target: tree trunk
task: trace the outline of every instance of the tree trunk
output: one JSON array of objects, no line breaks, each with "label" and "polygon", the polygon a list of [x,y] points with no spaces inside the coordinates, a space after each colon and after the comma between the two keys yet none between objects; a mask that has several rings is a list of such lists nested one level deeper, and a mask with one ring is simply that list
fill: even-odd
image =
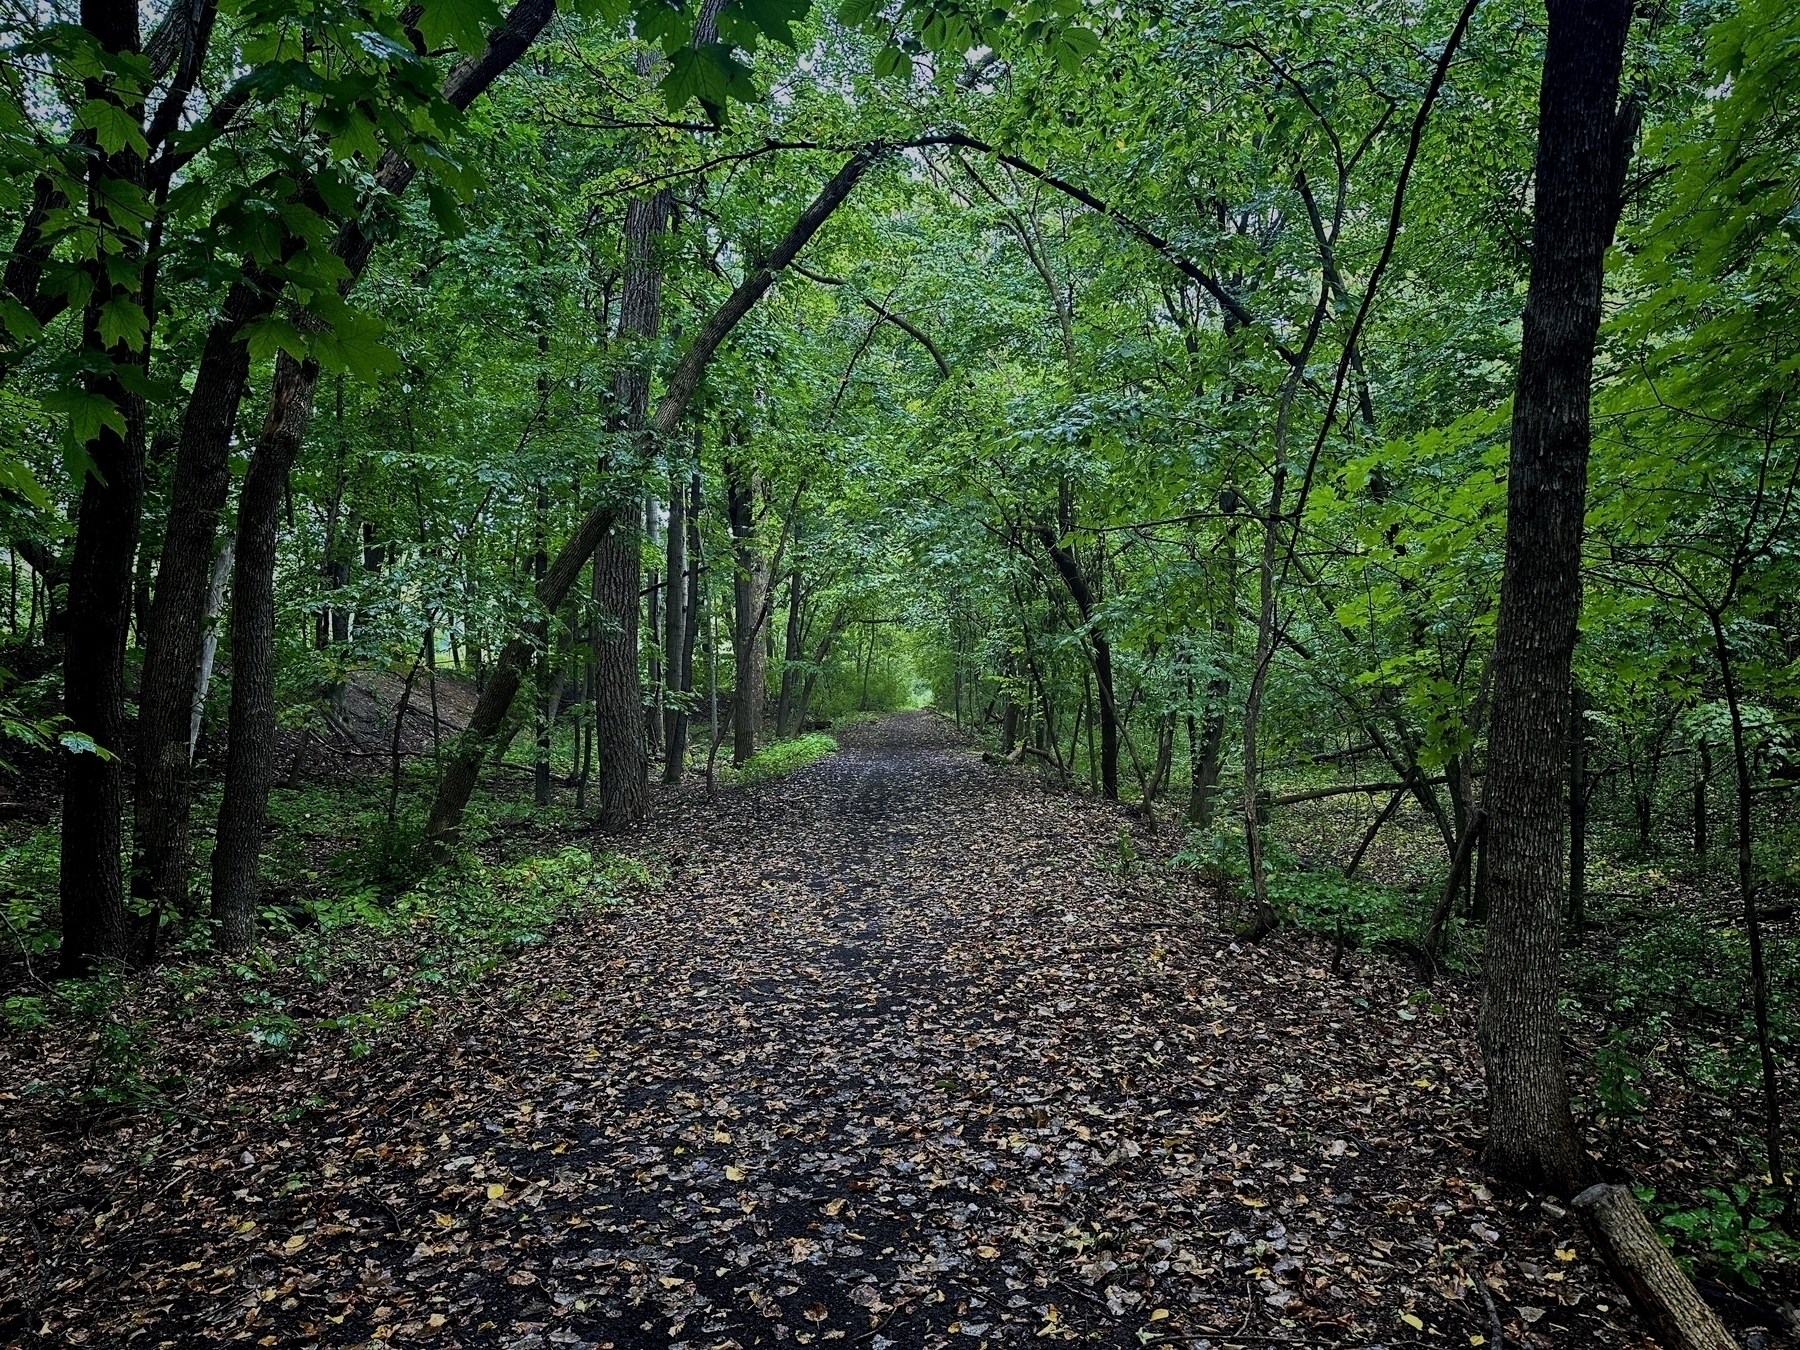
[{"label": "tree trunk", "polygon": [[186,411],[175,463],[145,645],[135,759],[132,895],[141,902],[186,909],[189,872],[190,769],[187,741],[218,523],[230,483],[228,458],[237,409],[249,373],[249,352],[239,335],[243,325],[270,312],[275,298],[256,267],[229,289],[221,316],[209,332]]},{"label": "tree trunk", "polygon": [[278,534],[289,475],[305,432],[317,378],[317,365],[309,361],[304,366],[283,352],[277,356],[269,409],[242,487],[229,623],[232,652],[232,682],[225,772],[212,865],[212,917],[218,922],[220,947],[231,954],[247,951],[254,939],[258,858],[274,766],[276,722],[274,691],[274,577]]},{"label": "tree trunk", "polygon": [[1606,1265],[1665,1350],[1737,1350],[1737,1345],[1712,1308],[1705,1303],[1643,1214],[1627,1186],[1603,1184],[1589,1187],[1571,1200]]},{"label": "tree trunk", "polygon": [[[646,574],[644,628],[649,633],[651,645],[647,657],[647,674],[650,696],[644,708],[647,753],[652,759],[661,749],[666,679],[663,650],[665,620],[663,602],[666,583],[655,568]],[[643,519],[644,542],[653,554],[660,550],[666,551],[666,540],[657,536],[662,507],[654,495],[646,495]]]},{"label": "tree trunk", "polygon": [[[686,587],[683,605],[683,630],[680,648],[679,689],[690,697],[694,690],[694,659],[700,610],[702,553],[699,533],[703,501],[700,471],[696,468],[691,479],[686,517]],[[684,772],[692,715],[685,705],[675,712],[673,734],[668,743],[665,781],[679,783]],[[696,464],[700,448],[700,430],[696,428]]]},{"label": "tree trunk", "polygon": [[190,720],[187,755],[191,764],[196,753],[216,658],[219,621],[235,556],[235,537],[227,536],[215,559],[204,616],[205,628],[198,663]]},{"label": "tree trunk", "polygon": [[[101,311],[109,303],[138,304],[143,298],[134,269],[142,261],[142,249],[128,232],[108,235],[122,246],[124,281],[110,275],[105,252],[87,265],[94,285],[83,318],[83,348],[106,357],[113,368],[88,377],[87,391],[109,401],[123,422],[101,427],[85,448],[93,470],[84,478],[69,578],[63,684],[68,731],[88,737],[102,753],[74,753],[65,763],[59,887],[62,921],[61,967],[67,974],[84,974],[95,962],[125,958],[127,941],[120,860],[124,798],[124,653],[130,626],[134,558],[141,516],[145,449],[141,400],[127,391],[117,371],[143,375],[145,357],[121,340],[108,346],[100,336]],[[115,194],[129,201],[141,190],[145,165],[128,145],[114,154],[89,149],[89,214],[102,221]],[[136,4],[123,0],[81,0],[80,25],[105,53],[136,54],[140,46]],[[120,98],[103,79],[86,80],[85,97],[120,107]],[[142,119],[140,104],[120,110],[135,123]]]},{"label": "tree trunk", "polygon": [[[596,687],[596,737],[599,762],[599,812],[602,828],[619,828],[642,822],[648,809],[648,749],[638,646],[642,567],[641,563],[641,503],[621,512],[594,557],[594,595],[598,620],[593,646]],[[618,408],[612,430],[623,434],[631,447],[620,458],[633,476],[645,427],[651,369],[649,351],[660,331],[662,271],[659,253],[674,200],[666,189],[628,203],[624,232],[626,266],[621,302],[619,334],[634,345],[632,356],[617,375],[614,392]]]},{"label": "tree trunk", "polygon": [[1735,665],[1720,614],[1715,610],[1708,614],[1731,721],[1736,811],[1736,860],[1738,884],[1751,965],[1752,1010],[1763,1086],[1764,1137],[1767,1167],[1774,1188],[1782,1197],[1784,1212],[1793,1208],[1785,1170],[1781,1105],[1778,1073],[1771,1043],[1768,983],[1760,915],[1757,903],[1752,842],[1752,772]]},{"label": "tree trunk", "polygon": [[[803,635],[804,594],[800,569],[796,566],[790,576],[789,600],[784,639],[782,673],[777,707],[776,734],[778,738],[795,734],[796,729],[792,724],[799,683],[799,668],[803,661]],[[796,544],[798,540],[798,526],[796,526]]]},{"label": "tree trunk", "polygon": [[1118,774],[1119,730],[1110,642],[1094,623],[1094,610],[1097,598],[1073,551],[1064,545],[1048,527],[1039,527],[1038,534],[1076,605],[1090,640],[1101,737],[1100,754],[1101,789],[1108,800],[1118,800]]},{"label": "tree trunk", "polygon": [[1190,751],[1190,790],[1187,819],[1203,829],[1212,824],[1214,798],[1220,773],[1222,748],[1226,719],[1226,701],[1229,695],[1229,680],[1221,673],[1208,683],[1208,710],[1200,724],[1198,737],[1192,716],[1188,720]]},{"label": "tree trunk", "polygon": [[759,475],[740,464],[727,464],[728,521],[734,545],[733,628],[734,684],[732,713],[733,763],[740,766],[754,755],[761,716],[766,670],[758,634],[768,566],[756,540],[755,505],[760,486]]},{"label": "tree trunk", "polygon": [[1586,918],[1587,822],[1588,790],[1586,721],[1583,696],[1578,687],[1572,690],[1569,732],[1569,775],[1568,798],[1570,823],[1567,910],[1570,930],[1578,938],[1585,930]]},{"label": "tree trunk", "polygon": [[1615,228],[1631,119],[1617,109],[1622,52],[1631,12],[1628,0],[1548,0],[1549,28],[1541,90],[1532,261],[1512,422],[1505,559],[1493,660],[1494,692],[1486,788],[1488,901],[1480,1038],[1489,1093],[1490,1123],[1483,1165],[1499,1179],[1571,1196],[1591,1172],[1570,1112],[1558,1009],[1562,883],[1562,799],[1572,656],[1581,601],[1580,570],[1589,441],[1590,384],[1607,248]]},{"label": "tree trunk", "polygon": [[683,655],[686,644],[686,485],[679,473],[671,478],[665,556],[666,587],[663,643],[666,693],[663,702],[663,739],[665,758],[664,782],[677,783],[681,780],[685,750],[684,722],[680,708],[684,669]]},{"label": "tree trunk", "polygon": [[[885,145],[872,145],[859,150],[826,184],[760,266],[751,271],[701,329],[670,376],[649,431],[657,436],[671,435],[696,391],[713,354],[745,315],[866,174],[889,151]],[[440,854],[456,841],[469,796],[473,791],[486,746],[504,722],[531,648],[529,639],[517,635],[501,650],[469,725],[442,775],[428,822],[427,839]],[[584,565],[610,531],[615,511],[613,502],[604,501],[590,509],[556,557],[535,596],[544,613],[560,607]]]}]

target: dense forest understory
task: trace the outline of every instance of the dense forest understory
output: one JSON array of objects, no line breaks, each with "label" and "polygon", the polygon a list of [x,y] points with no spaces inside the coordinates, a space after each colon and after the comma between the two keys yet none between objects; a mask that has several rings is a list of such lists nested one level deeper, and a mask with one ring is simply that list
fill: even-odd
[{"label": "dense forest understory", "polygon": [[[280,1059],[208,1030],[236,1002],[230,985],[144,994],[131,1014],[184,1027],[163,1044],[190,1076],[176,1113],[75,1120],[13,1097],[5,1115],[7,1201],[38,1213],[38,1258],[14,1290],[63,1344],[368,1343],[503,1345],[1014,1344],[1042,1338],[1092,1344],[1457,1344],[1530,1335],[1552,1345],[1641,1345],[1642,1339],[1566,1206],[1489,1192],[1479,1165],[1472,992],[1458,979],[1429,992],[1393,961],[1335,952],[1329,937],[1290,932],[1249,951],[1233,941],[1212,884],[1161,866],[1143,820],[979,760],[946,717],[917,713],[848,728],[840,753],[783,781],[670,802],[636,846],[657,880],[559,925],[541,946],[350,1059],[328,1027],[368,1006],[369,988],[313,980],[281,957],[263,987],[309,1039]],[[1665,1105],[1631,1133],[1658,1146],[1645,1180],[1693,1167],[1711,1117]],[[1121,837],[1145,856],[1121,868]]]},{"label": "dense forest understory", "polygon": [[1800,1340],[1794,1088],[1800,1073],[1800,16],[1788,0],[563,0],[0,0],[0,1292],[8,1346],[256,1344],[987,1344],[1766,1347]]}]

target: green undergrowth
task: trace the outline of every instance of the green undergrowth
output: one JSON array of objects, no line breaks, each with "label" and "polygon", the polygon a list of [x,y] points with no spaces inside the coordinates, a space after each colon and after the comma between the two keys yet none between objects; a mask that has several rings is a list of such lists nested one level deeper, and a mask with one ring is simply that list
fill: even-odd
[{"label": "green undergrowth", "polygon": [[[72,1051],[27,1088],[92,1111],[168,1107],[184,1087],[172,1067],[190,1056],[173,1048],[192,1033],[246,1041],[262,1056],[283,1056],[314,1040],[329,1040],[356,1056],[458,1013],[465,993],[548,939],[555,926],[584,911],[617,904],[653,883],[648,868],[634,859],[568,842],[580,822],[571,807],[536,808],[511,796],[479,794],[471,806],[465,846],[448,864],[433,865],[422,847],[421,795],[409,792],[390,821],[383,783],[357,780],[274,792],[259,879],[261,905],[258,948],[242,959],[218,957],[202,893],[187,917],[168,916],[158,963],[147,970],[110,969],[81,980],[57,980],[57,841],[54,828],[19,832],[0,840],[0,908],[11,965],[0,998],[0,1037]],[[209,840],[200,839],[195,873],[203,879]]]},{"label": "green undergrowth", "polygon": [[[1366,948],[1388,943],[1417,943],[1426,926],[1437,897],[1435,887],[1418,891],[1369,880],[1347,879],[1338,868],[1307,869],[1277,837],[1265,837],[1265,877],[1271,904],[1282,921],[1307,931],[1342,937],[1347,947]],[[1242,830],[1217,828],[1191,830],[1183,847],[1170,861],[1175,865],[1189,868],[1222,888],[1229,900],[1247,908],[1250,886],[1247,856]],[[1452,965],[1466,957],[1465,946],[1453,924],[1450,944]]]},{"label": "green undergrowth", "polygon": [[781,778],[836,752],[838,745],[834,738],[824,732],[813,732],[797,737],[775,742],[760,750],[742,765],[720,771],[720,781],[742,785],[762,783]]}]

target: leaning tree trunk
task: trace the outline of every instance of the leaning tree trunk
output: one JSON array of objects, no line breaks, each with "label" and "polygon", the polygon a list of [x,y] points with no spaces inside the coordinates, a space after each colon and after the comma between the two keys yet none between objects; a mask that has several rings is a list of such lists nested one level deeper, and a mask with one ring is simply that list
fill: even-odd
[{"label": "leaning tree trunk", "polygon": [[1500,1179],[1571,1196],[1591,1172],[1570,1112],[1558,1004],[1562,896],[1563,784],[1570,709],[1570,671],[1581,601],[1580,565],[1589,447],[1590,386],[1607,248],[1615,228],[1631,120],[1617,109],[1623,47],[1631,13],[1630,0],[1548,0],[1549,27],[1541,90],[1532,261],[1512,422],[1505,559],[1493,660],[1494,692],[1486,786],[1488,905],[1480,1036],[1489,1095],[1489,1131],[1483,1165]]},{"label": "leaning tree trunk", "polygon": [[[594,556],[593,590],[598,618],[593,645],[600,818],[602,827],[617,828],[641,822],[648,808],[648,758],[639,653],[642,506],[620,513]],[[629,439],[624,471],[634,475],[647,414],[650,371],[648,351],[660,331],[662,272],[658,253],[674,202],[666,189],[628,203],[624,234],[626,269],[621,300],[620,333],[638,347],[615,380],[615,396],[619,410],[612,427]]]},{"label": "leaning tree trunk", "polygon": [[[161,904],[185,897],[188,868],[189,773],[183,744],[204,620],[206,588],[219,518],[229,483],[228,460],[231,435],[250,362],[239,335],[244,325],[270,312],[280,285],[254,265],[228,291],[222,311],[209,330],[184,420],[171,491],[169,520],[160,558],[143,673],[136,780],[132,880],[133,896]],[[554,0],[520,0],[479,57],[460,63],[445,80],[444,99],[459,109],[467,108],[529,45],[554,12]],[[332,251],[347,264],[346,289],[366,267],[376,234],[353,222],[340,232]],[[375,179],[390,198],[405,190],[417,170],[410,161],[391,153],[380,162]],[[298,245],[292,240],[284,246],[284,257]]]},{"label": "leaning tree trunk", "polygon": [[1046,525],[1038,529],[1039,538],[1050,555],[1062,580],[1075,602],[1083,624],[1088,627],[1092,653],[1092,666],[1099,704],[1101,789],[1108,800],[1118,800],[1118,770],[1119,730],[1110,643],[1096,624],[1094,614],[1097,598],[1073,550],[1063,544]]},{"label": "leaning tree trunk", "polygon": [[[225,783],[213,863],[212,913],[221,923],[221,942],[230,950],[246,949],[254,934],[257,859],[274,765],[273,632],[275,540],[291,467],[309,423],[318,374],[317,364],[278,358],[265,425],[240,498],[240,536],[234,573],[231,623],[233,678]],[[518,0],[481,55],[457,65],[445,81],[445,99],[459,109],[466,108],[526,50],[554,13],[554,0]],[[367,264],[373,241],[356,226],[348,227],[334,246],[355,277]],[[415,173],[410,161],[384,160],[378,178],[390,194],[402,191]],[[266,622],[245,611],[259,609],[268,616]]]},{"label": "leaning tree trunk", "polygon": [[233,954],[247,951],[254,939],[258,858],[275,761],[276,715],[274,691],[275,568],[278,534],[290,470],[302,442],[316,384],[317,364],[301,364],[284,352],[277,356],[270,406],[241,490],[230,618],[232,677],[225,772],[212,865],[212,916],[218,924],[220,948]]},{"label": "leaning tree trunk", "polygon": [[[860,181],[890,150],[879,143],[857,151],[826,184],[760,266],[751,271],[701,329],[670,375],[648,433],[662,438],[673,432],[696,391],[714,352]],[[426,838],[439,853],[454,844],[488,744],[503,724],[531,649],[530,637],[518,634],[501,650],[466,731],[446,764],[428,821]],[[591,509],[553,561],[535,595],[542,612],[553,612],[566,598],[583,566],[612,527],[616,505],[608,500]]]},{"label": "leaning tree trunk", "polygon": [[[89,738],[99,751],[70,755],[64,777],[59,893],[62,919],[61,967],[70,974],[82,974],[96,962],[124,958],[127,946],[121,865],[125,737],[123,661],[131,614],[134,559],[142,508],[144,459],[142,400],[127,391],[117,371],[143,372],[145,357],[122,339],[109,345],[100,336],[101,311],[112,302],[137,306],[143,298],[133,267],[142,261],[141,249],[129,234],[114,234],[127,265],[125,279],[115,278],[103,259],[89,263],[94,288],[83,318],[83,348],[106,357],[112,369],[89,377],[88,391],[107,400],[122,416],[122,422],[103,426],[85,446],[94,470],[83,481],[74,550],[69,570],[63,704],[69,731]],[[102,220],[107,202],[134,197],[143,188],[144,164],[128,145],[115,153],[89,152],[90,213]],[[137,7],[128,0],[82,0],[81,26],[103,52],[135,55],[140,46]],[[141,121],[141,103],[127,108],[105,80],[89,78],[85,97],[108,104],[135,123]]]}]

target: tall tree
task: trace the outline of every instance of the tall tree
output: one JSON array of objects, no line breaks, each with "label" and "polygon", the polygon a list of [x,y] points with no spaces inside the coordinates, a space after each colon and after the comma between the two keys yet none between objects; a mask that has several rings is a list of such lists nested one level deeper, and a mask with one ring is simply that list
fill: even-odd
[{"label": "tall tree", "polygon": [[82,315],[82,344],[88,360],[87,404],[97,425],[82,439],[88,467],[83,482],[69,579],[63,676],[65,716],[88,750],[70,757],[64,778],[60,886],[63,929],[62,966],[79,974],[98,961],[125,957],[127,942],[121,861],[125,755],[124,657],[132,607],[132,579],[142,504],[145,442],[142,395],[148,340],[141,267],[146,224],[141,93],[130,71],[141,46],[136,0],[82,0],[80,25],[106,59],[83,86],[89,104],[129,127],[128,134],[97,136],[89,157],[86,207],[92,233],[89,296]]},{"label": "tall tree", "polygon": [[1540,93],[1531,266],[1513,408],[1507,489],[1506,549],[1494,651],[1485,851],[1489,907],[1480,1031],[1491,1114],[1483,1164],[1496,1177],[1570,1196],[1591,1174],[1570,1110],[1559,1012],[1565,755],[1570,714],[1570,671],[1581,605],[1581,556],[1590,445],[1590,390],[1606,256],[1617,223],[1623,179],[1636,129],[1633,105],[1619,100],[1623,51],[1631,14],[1630,0],[1547,0],[1549,24]]},{"label": "tall tree", "polygon": [[[648,808],[648,752],[639,659],[639,624],[643,511],[641,507],[620,509],[594,557],[593,586],[598,621],[592,645],[596,691],[596,747],[600,762],[600,818],[603,826],[615,828],[641,822]],[[664,189],[632,200],[627,207],[624,231],[626,265],[621,301],[620,334],[628,343],[628,358],[616,376],[614,430],[626,446],[616,462],[600,467],[636,483],[638,464],[650,447],[644,443],[653,347],[660,331],[663,273],[660,251],[673,205],[673,195]]]}]

